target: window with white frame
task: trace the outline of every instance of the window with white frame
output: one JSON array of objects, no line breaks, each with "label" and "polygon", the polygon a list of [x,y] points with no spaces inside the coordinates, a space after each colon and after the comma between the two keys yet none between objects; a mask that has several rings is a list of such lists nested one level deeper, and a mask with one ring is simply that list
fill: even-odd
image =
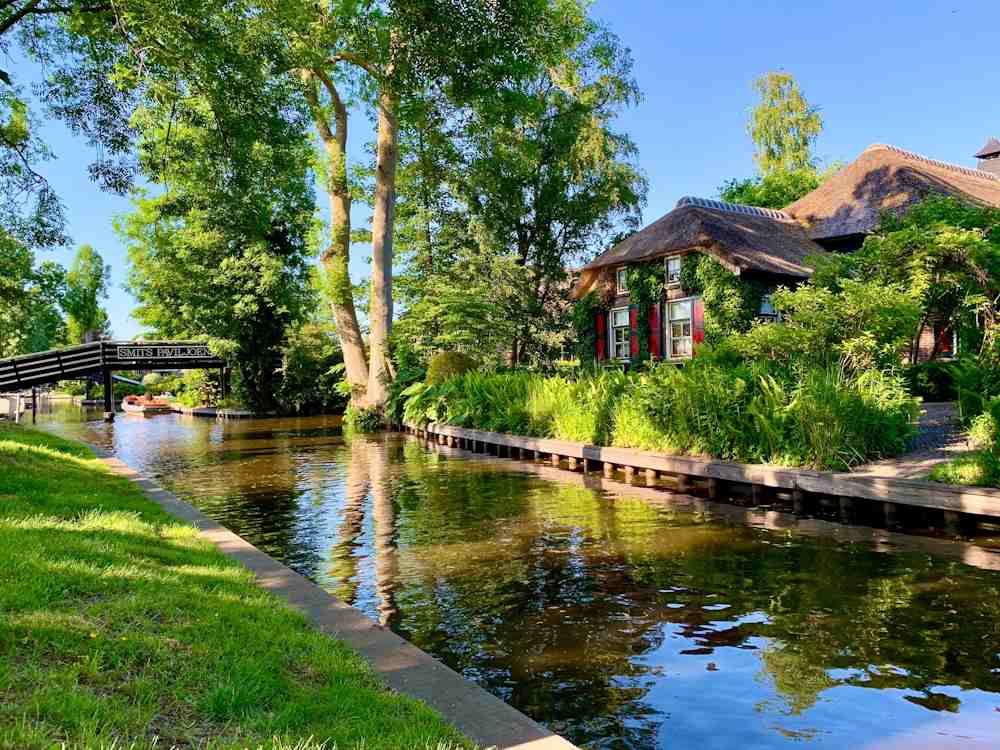
[{"label": "window with white frame", "polygon": [[693,300],[687,299],[668,303],[667,333],[668,341],[668,350],[670,358],[687,358],[692,356],[692,310]]},{"label": "window with white frame", "polygon": [[666,266],[666,278],[667,286],[672,287],[676,287],[680,285],[681,279],[681,256],[672,256],[666,258],[665,264]]},{"label": "window with white frame", "polygon": [[618,294],[624,294],[628,292],[627,283],[627,268],[623,267],[616,270],[616,289]]},{"label": "window with white frame", "polygon": [[629,316],[628,308],[611,309],[610,316],[610,326],[611,335],[610,339],[611,355],[614,359],[625,360],[630,359],[630,339]]}]

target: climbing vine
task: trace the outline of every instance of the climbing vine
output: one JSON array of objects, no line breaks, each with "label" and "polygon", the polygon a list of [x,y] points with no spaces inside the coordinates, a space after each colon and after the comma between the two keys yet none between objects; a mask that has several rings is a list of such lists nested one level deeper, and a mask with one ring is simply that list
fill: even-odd
[{"label": "climbing vine", "polygon": [[587,364],[596,358],[597,334],[595,322],[596,315],[602,306],[600,298],[596,291],[590,291],[576,302],[572,309],[571,320],[576,336],[576,353],[581,364]]},{"label": "climbing vine", "polygon": [[638,366],[650,359],[649,341],[651,332],[649,320],[652,307],[662,298],[665,279],[665,268],[662,259],[630,266],[627,273],[627,282],[631,304],[636,305],[637,335],[639,350],[638,357],[631,362],[633,367]]},{"label": "climbing vine", "polygon": [[762,299],[770,290],[764,282],[743,279],[727,269],[713,257],[704,253],[693,253],[684,257],[681,267],[681,285],[686,293],[701,295],[704,305],[705,327],[705,341],[714,345],[731,334],[748,331],[759,312]]}]

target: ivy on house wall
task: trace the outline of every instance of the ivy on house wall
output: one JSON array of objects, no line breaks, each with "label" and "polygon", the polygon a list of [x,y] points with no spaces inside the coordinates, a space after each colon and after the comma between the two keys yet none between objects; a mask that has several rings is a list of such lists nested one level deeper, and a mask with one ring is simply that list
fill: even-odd
[{"label": "ivy on house wall", "polygon": [[759,313],[762,299],[772,290],[762,281],[744,279],[725,268],[716,258],[704,253],[693,253],[683,257],[681,268],[681,285],[687,294],[700,295],[704,303],[705,341],[710,344],[716,344],[729,335],[748,331]]},{"label": "ivy on house wall", "polygon": [[596,314],[603,307],[601,298],[597,291],[590,291],[574,304],[571,314],[571,320],[576,336],[576,353],[581,365],[586,365],[596,359],[597,334],[596,325]]},{"label": "ivy on house wall", "polygon": [[636,306],[637,335],[639,348],[638,357],[633,359],[632,366],[638,366],[650,359],[649,341],[651,332],[649,319],[652,307],[663,298],[665,271],[663,259],[628,266],[627,282],[631,304]]}]

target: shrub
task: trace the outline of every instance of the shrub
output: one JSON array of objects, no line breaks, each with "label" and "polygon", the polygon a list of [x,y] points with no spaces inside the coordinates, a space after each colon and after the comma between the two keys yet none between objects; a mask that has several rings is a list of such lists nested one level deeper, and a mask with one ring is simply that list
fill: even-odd
[{"label": "shrub", "polygon": [[869,459],[903,452],[913,433],[918,401],[908,394],[902,379],[871,370],[854,375],[839,366],[803,368],[800,373],[768,363],[745,363],[729,351],[704,348],[703,355],[683,368],[663,363],[643,373],[627,375],[613,371],[546,378],[533,373],[468,373],[436,385],[416,384],[405,391],[405,420],[414,423],[441,422],[474,428],[597,444],[709,456],[727,460],[778,463],[842,469]]},{"label": "shrub", "polygon": [[144,386],[152,388],[158,386],[162,380],[162,376],[158,373],[154,372],[150,372],[143,376],[142,381],[141,381]]},{"label": "shrub", "polygon": [[379,431],[382,426],[383,416],[382,412],[378,407],[364,408],[359,408],[352,405],[348,405],[345,412],[343,422],[349,429],[361,433],[374,433]]},{"label": "shrub", "polygon": [[910,366],[905,371],[904,375],[909,388],[912,394],[930,402],[954,401],[957,396],[957,387],[954,363],[948,362],[931,361]]},{"label": "shrub", "polygon": [[433,357],[428,368],[426,378],[427,383],[433,385],[439,384],[458,375],[475,370],[478,364],[469,356],[460,352],[441,352]]}]

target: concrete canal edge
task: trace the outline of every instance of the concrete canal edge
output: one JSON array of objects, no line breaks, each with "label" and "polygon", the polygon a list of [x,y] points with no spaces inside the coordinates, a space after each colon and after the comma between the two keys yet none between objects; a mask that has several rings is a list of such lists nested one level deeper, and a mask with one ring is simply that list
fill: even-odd
[{"label": "concrete canal edge", "polygon": [[127,478],[168,513],[195,526],[202,537],[210,541],[227,556],[238,561],[254,573],[260,586],[284,600],[307,617],[314,626],[357,651],[392,690],[419,699],[437,711],[470,739],[482,747],[503,750],[574,750],[576,746],[548,730],[389,630],[376,624],[359,610],[342,602],[307,579],[271,557],[104,450],[91,446],[99,458],[114,474]]}]

